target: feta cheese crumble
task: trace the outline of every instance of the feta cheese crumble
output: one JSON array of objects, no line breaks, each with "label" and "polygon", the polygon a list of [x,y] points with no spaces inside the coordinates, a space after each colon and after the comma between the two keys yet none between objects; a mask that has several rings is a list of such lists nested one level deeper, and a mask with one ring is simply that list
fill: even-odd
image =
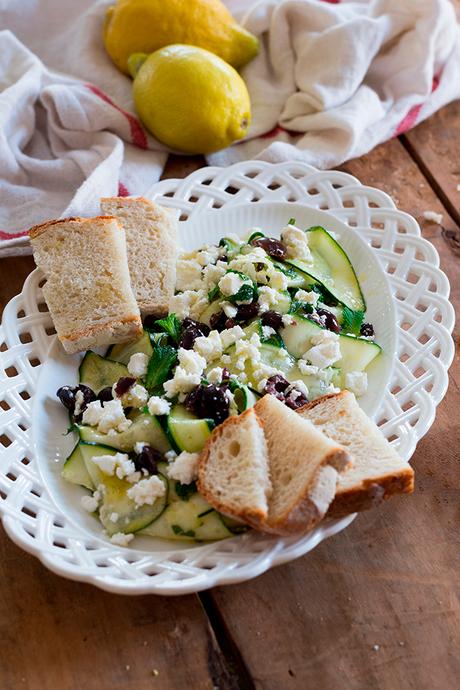
[{"label": "feta cheese crumble", "polygon": [[153,396],[149,398],[147,406],[150,414],[160,416],[169,414],[171,408],[171,404],[166,400],[158,396]]},{"label": "feta cheese crumble", "polygon": [[123,453],[118,452],[112,455],[93,456],[91,460],[99,469],[102,473],[112,476],[116,475],[120,479],[126,479],[131,482],[137,481],[140,476],[140,473],[136,471],[134,463],[130,460],[128,455]]},{"label": "feta cheese crumble", "polygon": [[206,378],[210,382],[208,383],[216,384],[220,384],[222,380],[223,374],[223,368],[219,367],[215,367],[209,371]]},{"label": "feta cheese crumble", "polygon": [[281,239],[287,250],[287,257],[290,259],[298,259],[308,263],[312,262],[312,256],[309,248],[308,239],[308,233],[293,225],[288,225],[281,231]]},{"label": "feta cheese crumble", "polygon": [[147,372],[148,365],[149,359],[148,355],[141,353],[134,353],[130,358],[127,368],[129,373],[136,378],[140,378],[144,377]]},{"label": "feta cheese crumble", "polygon": [[265,339],[269,339],[271,336],[276,334],[276,330],[270,326],[264,325],[262,327],[262,334]]},{"label": "feta cheese crumble", "polygon": [[345,379],[345,388],[354,393],[356,397],[362,396],[366,393],[368,386],[368,378],[366,372],[360,372],[354,371],[346,374]]},{"label": "feta cheese crumble", "polygon": [[179,258],[176,263],[176,290],[180,291],[191,290],[197,290],[201,288],[202,272],[202,265],[195,259]]},{"label": "feta cheese crumble", "polygon": [[200,384],[202,372],[206,365],[206,359],[196,352],[192,350],[187,350],[183,348],[179,348],[178,353],[178,365],[175,370],[173,378],[164,383],[163,387],[168,398],[172,398],[181,393],[185,394],[189,392],[196,386]]},{"label": "feta cheese crumble", "polygon": [[81,504],[84,509],[90,513],[91,513],[95,512],[98,508],[99,504],[99,502],[94,496],[90,496],[86,495],[81,498]]},{"label": "feta cheese crumble", "polygon": [[111,535],[110,541],[114,544],[120,546],[127,547],[134,538],[134,534],[128,533],[127,534],[120,532]]},{"label": "feta cheese crumble", "polygon": [[198,478],[198,466],[200,454],[198,453],[190,453],[183,450],[176,458],[168,468],[167,473],[169,478],[178,481],[183,484],[189,484]]},{"label": "feta cheese crumble", "polygon": [[218,285],[221,292],[224,296],[231,296],[236,295],[243,285],[249,282],[237,273],[233,272],[227,272],[219,281]]},{"label": "feta cheese crumble", "polygon": [[147,504],[152,506],[156,499],[165,495],[166,489],[164,482],[157,476],[155,475],[146,479],[142,479],[128,489],[127,496],[134,501],[137,507]]},{"label": "feta cheese crumble", "polygon": [[222,356],[222,347],[221,336],[217,330],[212,330],[208,336],[199,336],[195,341],[193,346],[195,351],[204,358],[207,363]]},{"label": "feta cheese crumble", "polygon": [[84,403],[84,396],[82,391],[78,389],[75,396],[75,400],[74,415],[76,418],[79,414],[80,415],[82,407]]},{"label": "feta cheese crumble", "polygon": [[222,302],[221,305],[222,309],[227,317],[232,318],[236,316],[238,310],[237,307],[228,302]]},{"label": "feta cheese crumble", "polygon": [[279,297],[278,291],[271,287],[267,286],[263,286],[258,288],[258,297],[259,309],[262,313],[270,309],[270,307],[275,305]]},{"label": "feta cheese crumble", "polygon": [[319,369],[323,369],[332,365],[341,359],[341,354],[338,334],[325,330],[321,330],[318,334],[311,337],[310,341],[313,346],[302,355],[303,360]]},{"label": "feta cheese crumble", "polygon": [[82,423],[92,426],[97,426],[97,430],[101,433],[106,434],[110,432],[122,432],[127,430],[131,426],[132,421],[126,418],[124,412],[122,405],[121,400],[118,399],[105,402],[103,406],[99,400],[91,402],[83,413]]},{"label": "feta cheese crumble", "polygon": [[301,302],[310,304],[315,307],[318,301],[319,296],[316,292],[312,291],[306,291],[300,288],[295,294],[294,299]]},{"label": "feta cheese crumble", "polygon": [[117,383],[115,383],[112,388],[112,393],[115,399],[119,398],[121,400],[123,407],[132,407],[139,408],[144,406],[147,402],[149,395],[146,389],[141,384],[133,384],[128,390],[128,391],[120,396],[118,396],[116,391]]}]

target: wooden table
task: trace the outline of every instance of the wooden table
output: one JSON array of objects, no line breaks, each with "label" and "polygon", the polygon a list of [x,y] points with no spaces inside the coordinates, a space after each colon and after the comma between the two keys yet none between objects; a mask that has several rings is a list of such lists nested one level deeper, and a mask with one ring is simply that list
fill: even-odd
[{"label": "wooden table", "polygon": [[[360,515],[346,531],[325,542],[308,555],[244,584],[219,588],[197,595],[169,599],[151,596],[132,598],[118,596],[59,578],[0,534],[0,690],[215,690],[362,690],[454,690],[460,683],[458,596],[460,577],[459,523],[460,367],[458,354],[450,372],[451,385],[431,431],[421,442],[413,458],[417,487],[414,496],[396,499],[372,513]],[[343,167],[363,182],[386,190],[402,209],[414,215],[441,255],[441,265],[451,280],[453,304],[460,306],[460,190],[460,103],[452,104],[408,134]],[[31,257],[0,259],[0,301],[2,306],[19,291],[33,264]],[[204,163],[201,159],[176,159],[168,165],[167,176],[183,176]],[[422,216],[426,209],[444,214],[443,226],[427,223]]]}]

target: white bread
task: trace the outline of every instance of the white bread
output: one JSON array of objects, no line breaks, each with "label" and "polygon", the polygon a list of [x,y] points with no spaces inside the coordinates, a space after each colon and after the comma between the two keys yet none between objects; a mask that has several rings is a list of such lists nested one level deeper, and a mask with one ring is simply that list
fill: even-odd
[{"label": "white bread", "polygon": [[124,231],[115,219],[101,216],[96,218],[72,218],[52,221],[33,227],[29,234],[36,264],[45,274],[46,281],[43,292],[60,341],[68,354],[91,348],[135,339],[142,331],[140,313],[130,285]]},{"label": "white bread", "polygon": [[339,476],[335,498],[328,512],[328,516],[338,516],[370,508],[385,499],[396,493],[412,493],[414,486],[414,472],[408,463],[398,456],[373,421],[369,419],[359,406],[353,394],[345,390],[337,394],[331,394],[318,399],[299,409],[298,414],[304,419],[310,421],[329,438],[347,448],[353,458],[353,467],[345,474]]},{"label": "white bread", "polygon": [[270,477],[274,491],[269,499],[268,514],[265,520],[250,522],[254,527],[263,531],[280,535],[301,534],[312,528],[322,519],[334,497],[338,473],[347,469],[351,464],[350,455],[336,442],[331,441],[308,422],[271,395],[266,395],[255,404],[255,412],[262,420],[268,448]]},{"label": "white bread", "polygon": [[272,488],[268,472],[268,459],[267,448],[261,422],[252,408],[238,416],[230,417],[213,431],[200,457],[198,476],[198,488],[201,493],[216,510],[225,514],[244,521],[263,520],[267,517],[267,498],[271,493]]},{"label": "white bread", "polygon": [[143,198],[115,197],[101,199],[102,212],[117,218],[125,230],[127,245],[129,270],[134,294],[143,315],[152,314],[159,317],[167,314],[170,300],[174,292],[175,284],[177,248],[176,243],[176,234],[177,222],[173,214],[166,209]]}]

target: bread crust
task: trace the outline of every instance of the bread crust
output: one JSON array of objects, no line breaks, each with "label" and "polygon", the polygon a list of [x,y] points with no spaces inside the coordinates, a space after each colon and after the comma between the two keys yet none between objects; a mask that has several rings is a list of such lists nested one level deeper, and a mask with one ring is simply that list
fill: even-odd
[{"label": "bread crust", "polygon": [[118,343],[126,342],[141,335],[143,329],[141,318],[134,314],[119,320],[114,320],[95,325],[91,328],[61,336],[60,340],[65,350],[69,355],[87,349],[109,344],[114,337]]},{"label": "bread crust", "polygon": [[85,230],[89,225],[94,226],[94,222],[105,221],[115,221],[119,229],[123,230],[117,219],[114,216],[102,215],[93,218],[73,217],[52,220],[33,226],[28,232],[30,239],[34,239],[38,237],[55,226],[58,225],[70,222],[76,222],[86,225]]},{"label": "bread crust", "polygon": [[[327,513],[327,517],[337,518],[352,513],[371,509],[397,494],[411,494],[414,490],[414,473],[412,467],[408,466],[382,476],[377,479],[362,480],[359,486],[342,490],[338,487],[335,497]],[[310,410],[329,399],[342,399],[348,394],[345,390],[338,393],[327,394],[308,403],[297,410],[298,414]]]},{"label": "bread crust", "polygon": [[206,482],[206,466],[209,459],[211,449],[214,443],[218,442],[225,430],[232,426],[237,427],[246,416],[253,415],[261,428],[263,429],[263,422],[251,407],[240,415],[228,417],[225,421],[214,429],[201,452],[199,461],[197,487],[202,496],[219,512],[231,517],[241,520],[252,526],[253,526],[266,518],[267,513],[256,508],[253,510],[234,510],[230,508],[213,494],[212,490],[207,487]]}]

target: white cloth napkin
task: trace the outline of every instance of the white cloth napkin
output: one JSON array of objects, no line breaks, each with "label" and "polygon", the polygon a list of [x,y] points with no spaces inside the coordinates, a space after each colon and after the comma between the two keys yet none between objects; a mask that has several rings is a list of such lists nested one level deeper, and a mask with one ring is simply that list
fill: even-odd
[{"label": "white cloth napkin", "polygon": [[[418,123],[446,103],[460,96],[460,32],[450,0],[334,0],[262,0],[252,7],[244,0],[227,0],[228,7],[261,39],[262,53],[243,71],[252,99],[253,121],[247,141],[208,157],[211,164],[226,165],[235,161],[255,157],[272,161],[299,159],[322,168],[333,167]],[[118,194],[142,194],[159,178],[167,157],[167,150],[144,130],[137,117],[131,100],[131,80],[117,71],[106,55],[101,40],[103,15],[110,0],[59,2],[52,0],[0,0],[0,55],[0,193],[0,255],[26,251],[24,234],[31,225],[49,218],[99,213],[99,196]]]}]

